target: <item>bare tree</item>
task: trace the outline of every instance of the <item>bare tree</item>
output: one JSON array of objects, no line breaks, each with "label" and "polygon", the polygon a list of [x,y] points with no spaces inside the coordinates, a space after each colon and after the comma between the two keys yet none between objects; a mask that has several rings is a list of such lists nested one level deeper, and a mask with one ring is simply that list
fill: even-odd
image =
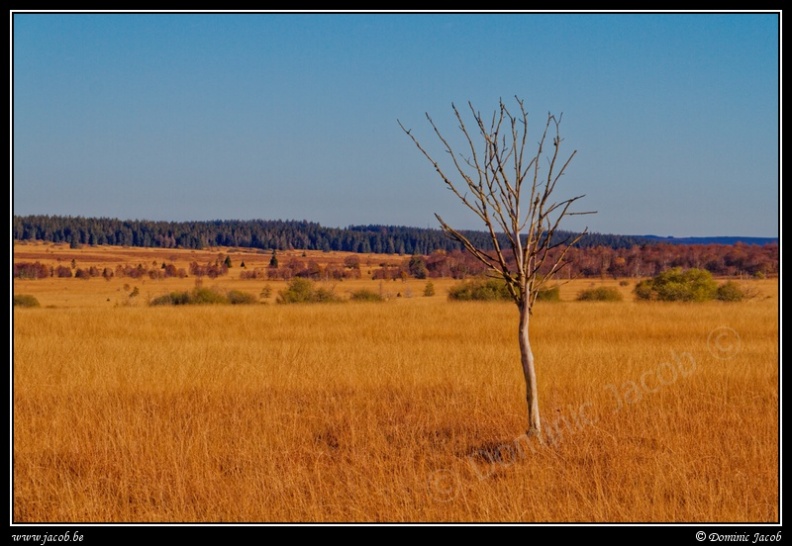
[{"label": "bare tree", "polygon": [[[561,140],[559,130],[561,118],[548,114],[535,154],[527,153],[528,135],[528,117],[523,101],[515,96],[520,111],[513,115],[502,101],[488,122],[468,102],[475,128],[469,131],[456,105],[451,105],[469,150],[469,155],[457,154],[427,113],[427,119],[448,154],[461,180],[453,180],[399,120],[399,125],[433,166],[447,187],[484,223],[491,248],[476,246],[469,238],[447,224],[439,215],[435,214],[444,231],[487,267],[488,273],[504,280],[511,296],[519,310],[519,342],[522,369],[525,378],[529,436],[542,437],[534,356],[531,348],[529,326],[533,306],[539,292],[567,262],[566,253],[587,231],[562,238],[558,229],[562,219],[567,216],[592,212],[573,212],[569,208],[584,195],[554,201],[553,196],[557,183],[575,155],[575,150],[565,159],[560,158]],[[543,159],[547,160],[546,170],[542,168]],[[548,151],[544,150],[548,143],[553,147]]]}]

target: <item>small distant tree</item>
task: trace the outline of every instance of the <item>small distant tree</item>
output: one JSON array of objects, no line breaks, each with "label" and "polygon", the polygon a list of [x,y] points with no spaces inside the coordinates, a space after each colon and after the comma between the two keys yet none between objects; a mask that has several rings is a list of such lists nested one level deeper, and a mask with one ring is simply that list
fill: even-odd
[{"label": "small distant tree", "polygon": [[274,269],[278,268],[278,260],[276,252],[276,250],[273,250],[272,253],[271,258],[269,262],[269,267],[274,268]]},{"label": "small distant tree", "polygon": [[[560,117],[548,114],[534,154],[528,150],[528,114],[523,101],[516,97],[518,111],[513,114],[501,100],[491,117],[486,118],[468,102],[473,124],[469,130],[460,111],[452,103],[452,108],[462,134],[462,141],[468,155],[457,154],[427,113],[426,118],[450,159],[454,177],[445,170],[399,120],[398,124],[432,165],[446,186],[482,223],[488,235],[488,246],[474,244],[466,235],[452,227],[436,214],[443,230],[486,267],[489,274],[505,281],[508,294],[519,310],[518,335],[522,367],[526,388],[528,435],[542,439],[535,362],[530,342],[529,327],[533,306],[541,289],[567,264],[566,251],[576,244],[585,233],[556,239],[559,225],[566,216],[578,214],[570,209],[583,195],[557,200],[553,199],[557,185],[575,154],[574,150],[566,159],[561,156]],[[546,170],[542,164],[547,159]]]},{"label": "small distant tree", "polygon": [[232,266],[232,262],[230,256],[227,255],[223,263],[226,268],[231,268]]},{"label": "small distant tree", "polygon": [[344,266],[349,269],[356,270],[360,270],[360,258],[355,255],[349,255],[344,258]]},{"label": "small distant tree", "polygon": [[297,275],[315,279],[320,279],[322,274],[322,269],[318,263],[314,260],[310,260],[306,268],[301,272]]},{"label": "small distant tree", "polygon": [[417,279],[425,279],[428,274],[426,263],[423,257],[415,255],[411,257],[408,263],[408,268],[410,275]]},{"label": "small distant tree", "polygon": [[435,291],[434,284],[430,281],[428,281],[425,286],[423,294],[426,297],[430,297],[435,295]]}]

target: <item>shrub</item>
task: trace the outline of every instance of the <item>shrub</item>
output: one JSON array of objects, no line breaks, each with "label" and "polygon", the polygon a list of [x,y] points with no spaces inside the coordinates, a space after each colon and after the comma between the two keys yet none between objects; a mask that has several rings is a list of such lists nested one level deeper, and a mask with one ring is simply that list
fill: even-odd
[{"label": "shrub", "polygon": [[336,302],[341,300],[331,291],[323,288],[316,289],[313,282],[309,279],[297,277],[291,280],[287,288],[279,292],[277,303],[285,304],[296,303],[321,303]]},{"label": "shrub", "polygon": [[339,297],[335,295],[332,291],[324,288],[318,288],[313,292],[313,296],[311,301],[315,303],[330,303],[337,302],[341,301]]},{"label": "shrub", "polygon": [[634,293],[639,299],[665,301],[706,301],[714,298],[717,290],[717,285],[710,272],[702,269],[693,269],[683,270],[678,267],[662,272],[653,278],[642,281],[635,286]]},{"label": "shrub", "polygon": [[249,294],[237,291],[230,291],[227,295],[208,288],[197,287],[190,292],[175,292],[152,299],[148,304],[153,306],[164,305],[191,305],[214,304],[224,304],[255,303],[255,297]]},{"label": "shrub", "polygon": [[[458,284],[449,290],[449,299],[459,301],[513,301],[510,293],[504,280],[491,278],[485,279],[478,278]],[[542,289],[537,292],[536,301],[560,301],[560,289],[557,285],[550,288]]]},{"label": "shrub", "polygon": [[376,302],[382,302],[386,300],[382,297],[379,293],[366,289],[361,289],[351,293],[351,301]]},{"label": "shrub", "polygon": [[237,290],[230,290],[226,295],[228,302],[233,305],[242,304],[252,304],[257,303],[257,298],[252,294],[244,292]]},{"label": "shrub", "polygon": [[159,296],[154,298],[149,301],[149,305],[151,306],[172,305],[171,297],[173,293],[161,296]]},{"label": "shrub", "polygon": [[313,284],[310,280],[302,278],[296,278],[291,281],[286,289],[279,292],[277,300],[278,303],[304,303],[311,302],[313,297]]},{"label": "shrub", "polygon": [[652,280],[648,279],[638,282],[633,290],[636,297],[640,300],[651,300],[653,296],[653,285]]},{"label": "shrub", "polygon": [[190,294],[190,301],[187,303],[196,304],[221,304],[228,303],[228,298],[223,294],[209,288],[197,287]]},{"label": "shrub", "polygon": [[426,297],[430,297],[435,295],[435,291],[434,284],[430,281],[426,283],[423,294]]},{"label": "shrub", "polygon": [[728,302],[738,302],[745,298],[745,292],[740,288],[738,284],[733,281],[727,281],[727,282],[719,286],[716,291],[716,299]]},{"label": "shrub", "polygon": [[577,301],[605,301],[609,302],[622,301],[623,299],[622,295],[616,288],[608,287],[600,287],[596,288],[588,289],[581,292],[577,295]]},{"label": "shrub", "polygon": [[18,295],[14,295],[13,302],[13,306],[16,307],[16,306],[30,308],[40,307],[40,303],[34,296],[30,295],[25,295],[22,294]]},{"label": "shrub", "polygon": [[151,300],[149,304],[153,306],[166,305],[183,305],[191,303],[190,300],[190,296],[188,292],[172,292],[169,294],[160,296]]},{"label": "shrub", "polygon": [[510,301],[511,297],[506,285],[505,281],[496,279],[483,279],[479,278],[460,283],[451,288],[448,296],[450,300],[461,301]]},{"label": "shrub", "polygon": [[537,293],[536,301],[560,302],[560,286],[555,286],[550,288],[544,289],[540,289]]}]

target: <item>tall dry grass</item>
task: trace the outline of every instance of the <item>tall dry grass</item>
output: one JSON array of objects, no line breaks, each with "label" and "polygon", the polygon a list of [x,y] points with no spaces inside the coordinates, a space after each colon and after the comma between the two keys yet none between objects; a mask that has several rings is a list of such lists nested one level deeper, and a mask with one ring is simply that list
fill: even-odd
[{"label": "tall dry grass", "polygon": [[[779,519],[778,398],[778,295],[774,283],[764,282],[763,296],[739,304],[539,303],[532,326],[546,439],[542,445],[521,435],[527,422],[516,338],[517,310],[510,304],[450,303],[443,296],[423,297],[401,298],[378,304],[213,306],[184,308],[76,307],[14,310],[13,519],[18,522],[290,522],[385,521],[666,522],[771,522]],[[564,299],[574,299],[575,289],[565,287]]]}]

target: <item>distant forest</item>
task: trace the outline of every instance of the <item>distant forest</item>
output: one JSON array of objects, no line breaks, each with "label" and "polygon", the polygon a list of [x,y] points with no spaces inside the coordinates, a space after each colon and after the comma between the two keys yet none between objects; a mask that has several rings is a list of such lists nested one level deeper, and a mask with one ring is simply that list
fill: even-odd
[{"label": "distant forest", "polygon": [[[305,221],[259,220],[227,220],[176,222],[40,215],[36,216],[14,216],[13,233],[14,240],[36,240],[75,245],[110,245],[147,247],[200,249],[217,246],[281,250],[311,250],[393,254],[426,255],[438,250],[448,251],[462,249],[460,244],[446,236],[442,230],[398,226],[368,225],[333,228],[324,227],[317,223]],[[626,248],[646,242],[643,238],[617,235],[592,234],[585,236],[578,246],[582,248],[605,246],[612,248]],[[489,240],[485,232],[464,231],[478,245],[487,248]],[[557,232],[555,243],[577,234],[568,232]]]},{"label": "distant forest", "polygon": [[[256,220],[228,220],[177,222],[39,215],[13,216],[13,239],[21,241],[46,241],[56,243],[66,243],[75,248],[85,245],[110,245],[144,247],[201,249],[218,246],[272,250],[312,250],[428,256],[439,253],[449,255],[441,261],[450,263],[452,256],[467,263],[464,269],[469,273],[475,273],[478,268],[474,262],[466,259],[460,245],[441,230],[398,226],[371,225],[330,228],[308,221]],[[667,238],[589,233],[576,245],[576,249],[567,256],[571,259],[569,273],[586,277],[605,276],[640,276],[653,275],[670,267],[702,267],[717,275],[773,276],[779,273],[779,249],[777,240],[748,238],[739,243],[735,238]],[[463,231],[475,244],[488,249],[488,236],[485,232]],[[568,232],[556,232],[554,243],[561,243],[577,234]]]}]

